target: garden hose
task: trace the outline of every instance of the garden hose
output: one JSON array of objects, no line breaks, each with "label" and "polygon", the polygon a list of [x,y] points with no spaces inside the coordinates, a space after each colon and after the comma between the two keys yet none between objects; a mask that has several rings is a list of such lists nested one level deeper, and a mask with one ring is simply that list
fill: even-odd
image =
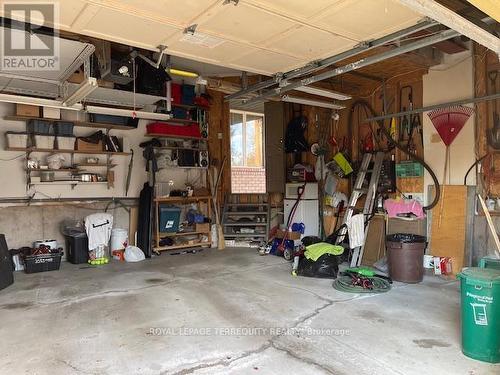
[{"label": "garden hose", "polygon": [[340,275],[333,283],[333,287],[337,290],[344,292],[351,293],[383,293],[387,292],[391,289],[391,285],[389,281],[385,279],[375,276],[369,278],[373,285],[373,287],[369,289],[361,286],[353,285],[352,277],[348,275]]}]

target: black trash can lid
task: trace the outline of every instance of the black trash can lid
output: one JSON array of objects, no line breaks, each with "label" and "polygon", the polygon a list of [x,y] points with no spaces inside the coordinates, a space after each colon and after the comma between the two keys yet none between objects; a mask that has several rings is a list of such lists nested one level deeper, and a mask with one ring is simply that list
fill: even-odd
[{"label": "black trash can lid", "polygon": [[394,233],[396,234],[387,235],[386,237],[386,241],[390,242],[411,243],[425,243],[428,239],[424,236],[406,233]]}]

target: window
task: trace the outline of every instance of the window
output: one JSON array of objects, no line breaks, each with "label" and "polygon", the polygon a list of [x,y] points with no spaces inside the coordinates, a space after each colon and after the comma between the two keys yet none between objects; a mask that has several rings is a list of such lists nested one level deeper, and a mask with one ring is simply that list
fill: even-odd
[{"label": "window", "polygon": [[249,167],[264,168],[263,153],[263,137],[264,115],[260,114],[237,111],[231,111],[230,115],[231,157],[231,167]]}]

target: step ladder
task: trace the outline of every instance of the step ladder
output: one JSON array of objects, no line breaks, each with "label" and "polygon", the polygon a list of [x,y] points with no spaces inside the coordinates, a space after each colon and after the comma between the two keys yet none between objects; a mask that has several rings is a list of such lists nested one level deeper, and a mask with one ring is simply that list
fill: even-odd
[{"label": "step ladder", "polygon": [[268,194],[226,194],[221,222],[225,239],[235,239],[257,241],[265,241],[269,238],[271,210],[270,205],[270,200]]},{"label": "step ladder", "polygon": [[[380,176],[385,156],[385,152],[377,152],[375,155],[370,153],[364,154],[360,168],[358,172],[351,196],[342,222],[342,227],[337,237],[336,244],[340,244],[344,241],[347,230],[347,224],[351,219],[354,213],[358,199],[362,196],[366,194],[365,204],[362,212],[366,221],[373,211]],[[355,267],[360,266],[364,249],[364,245],[353,249],[353,252],[350,266]],[[371,176],[367,186],[366,184],[366,175],[371,172]],[[365,229],[365,241],[369,225],[369,221]],[[369,169],[371,161],[373,161],[373,169]]]}]

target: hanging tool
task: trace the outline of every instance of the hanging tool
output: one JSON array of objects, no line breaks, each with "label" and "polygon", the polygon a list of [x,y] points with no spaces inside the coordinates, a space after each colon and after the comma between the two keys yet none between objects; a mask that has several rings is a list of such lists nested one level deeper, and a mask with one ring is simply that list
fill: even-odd
[{"label": "hanging tool", "polygon": [[[403,142],[405,137],[404,136],[408,127],[408,118],[405,114],[400,122],[399,134],[398,139],[401,143],[402,140]],[[406,111],[406,107],[403,107],[403,111]]]},{"label": "hanging tool", "polygon": [[128,193],[131,181],[131,178],[133,166],[134,150],[132,149],[130,149],[130,153],[131,153],[130,159],[128,167],[127,177],[126,179],[125,196],[128,196]]},{"label": "hanging tool", "polygon": [[[489,145],[495,149],[500,149],[500,117],[498,105],[499,101],[496,98],[493,105],[493,127],[489,130],[487,135],[488,137],[488,141]],[[498,71],[490,71],[488,74],[489,80],[490,78],[491,93],[494,94],[497,92],[497,81]]]},{"label": "hanging tool", "polygon": [[[401,113],[402,108],[405,112],[407,107],[409,110],[413,110],[413,88],[411,85],[407,85],[400,88],[399,93],[399,109]],[[412,123],[413,119],[412,115],[408,116],[410,117],[404,116],[400,121],[399,137],[398,138],[400,142],[408,139],[410,130],[410,124]],[[406,106],[403,100],[403,94],[407,92],[407,99]]]}]

